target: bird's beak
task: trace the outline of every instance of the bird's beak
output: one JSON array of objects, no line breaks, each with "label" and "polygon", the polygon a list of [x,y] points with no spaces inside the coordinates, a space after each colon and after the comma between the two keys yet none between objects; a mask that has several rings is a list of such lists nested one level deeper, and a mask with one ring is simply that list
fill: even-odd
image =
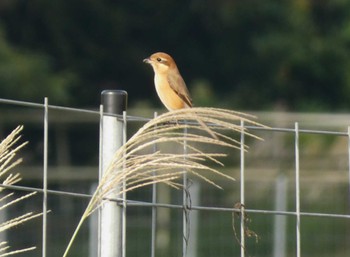
[{"label": "bird's beak", "polygon": [[142,61],[145,63],[149,63],[147,64],[151,63],[151,62],[150,58],[146,58]]}]

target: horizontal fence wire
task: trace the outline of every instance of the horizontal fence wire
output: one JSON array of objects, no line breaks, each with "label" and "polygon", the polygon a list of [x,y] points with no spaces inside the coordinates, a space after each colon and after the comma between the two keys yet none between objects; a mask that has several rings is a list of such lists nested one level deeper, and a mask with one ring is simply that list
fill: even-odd
[{"label": "horizontal fence wire", "polygon": [[[58,110],[71,112],[91,114],[97,117],[101,115],[101,110],[93,110],[78,108],[67,107],[54,105],[47,105],[48,109],[54,110]],[[321,134],[326,135],[345,136],[345,137],[349,136],[349,132],[333,131],[326,130],[306,129],[299,129],[299,133],[306,134]],[[258,131],[282,132],[285,133],[295,133],[295,128],[266,127],[262,127],[247,125],[245,125],[245,128]],[[45,104],[34,103],[30,102],[6,99],[0,98],[0,103],[21,106],[40,108],[45,109]],[[152,120],[149,118],[138,116],[127,115],[126,118],[127,122],[146,122]],[[116,117],[121,120],[124,120],[123,114],[119,115],[110,113],[102,112],[102,115],[110,115]],[[188,124],[195,124],[197,123],[185,122]],[[210,122],[208,125],[210,126]]]},{"label": "horizontal fence wire", "polygon": [[[257,131],[262,131],[272,133],[287,133],[296,136],[295,146],[296,160],[295,159],[296,169],[296,185],[297,189],[296,196],[296,211],[280,211],[248,208],[244,206],[244,179],[241,182],[241,202],[244,208],[233,208],[206,206],[186,205],[189,211],[231,212],[240,213],[243,218],[244,213],[251,213],[267,215],[280,215],[297,217],[297,242],[299,242],[297,246],[297,256],[300,256],[300,217],[314,217],[344,219],[350,219],[350,215],[344,214],[317,212],[304,212],[300,211],[299,179],[299,136],[303,134],[330,135],[348,138],[348,162],[350,167],[350,127],[347,132],[328,130],[306,129],[300,129],[297,123],[294,128],[269,127],[247,126],[242,123],[241,126],[250,130]],[[110,115],[116,117],[122,121],[133,122],[146,122],[152,119],[143,117],[126,115],[118,115],[106,113],[100,110],[91,110],[53,105],[49,105],[46,101],[42,104],[15,100],[3,99],[0,98],[0,104],[37,108],[41,108],[45,113],[43,124],[48,121],[47,113],[51,110],[55,110],[79,113],[84,113],[96,117],[97,121],[103,115]],[[43,209],[47,210],[46,202],[47,200],[47,195],[57,195],[67,197],[72,197],[86,199],[90,199],[93,195],[66,191],[52,190],[47,188],[47,169],[47,163],[44,163],[43,171],[44,181],[43,188],[23,186],[0,184],[0,187],[6,188],[12,190],[32,192],[37,192],[43,194]],[[115,201],[120,205],[126,207],[144,207],[151,208],[152,212],[152,226],[156,226],[154,224],[156,217],[155,212],[155,208],[165,208],[183,210],[184,204],[171,204],[157,203],[154,194],[151,202],[141,201],[129,200],[124,197],[120,198],[104,198],[104,200]],[[46,223],[43,226],[43,252],[42,256],[46,257]],[[152,256],[154,256],[155,234],[156,227],[152,227]],[[244,151],[241,151],[241,176],[244,178]],[[244,238],[244,228],[242,222],[241,235]],[[155,194],[155,184],[152,192]],[[350,169],[349,171],[349,184],[350,182]],[[241,139],[244,144],[243,134]],[[241,246],[244,247],[244,239]],[[46,222],[46,215],[43,220]],[[45,125],[45,131],[48,130]],[[244,252],[241,256],[244,256]]]},{"label": "horizontal fence wire", "polygon": [[[80,113],[87,113],[99,117],[103,114],[111,115],[126,121],[146,122],[152,119],[138,116],[134,116],[126,115],[124,118],[123,115],[118,115],[101,112],[101,110],[91,110],[79,108],[75,108],[53,105],[47,104],[48,109]],[[327,130],[305,129],[298,129],[298,134],[311,134],[332,135],[336,136],[349,137],[349,166],[350,164],[350,127],[348,132],[333,131]],[[127,200],[126,201],[127,206],[143,206],[182,209],[184,205],[164,204],[143,202]],[[278,132],[295,134],[295,128],[264,127],[244,125],[245,128],[258,131]],[[21,106],[39,108],[45,109],[45,104],[22,101],[0,98],[0,103]],[[296,216],[297,212],[284,211],[256,210],[252,209],[246,208],[243,210],[248,213],[272,214],[281,215],[289,215]],[[193,210],[221,211],[228,212],[241,212],[241,209],[235,208],[209,207],[197,206],[189,206]],[[300,216],[330,217],[335,218],[350,218],[350,215],[342,214],[300,212]],[[74,197],[91,198],[92,194],[86,194],[70,192],[51,190],[47,189],[47,193],[50,194]],[[45,190],[40,188],[0,184],[0,187],[2,187],[14,190],[25,191],[34,191],[44,194]],[[123,205],[123,198],[106,198],[106,200],[116,201]]]},{"label": "horizontal fence wire", "polygon": [[[122,198],[117,198],[105,197],[102,199],[117,202],[121,206],[125,205],[129,207],[155,207],[160,208],[179,209],[183,209],[183,205],[175,204],[154,203],[145,201],[125,200]],[[240,208],[217,207],[205,206],[198,206],[192,205],[188,207],[189,210],[200,211],[228,212],[235,212],[239,213],[243,210]],[[54,190],[47,189],[47,194],[79,198],[89,199],[94,195],[90,194],[79,193],[66,191]],[[264,214],[281,215],[296,216],[298,213],[291,211],[277,211],[245,208],[243,212],[249,213]],[[346,219],[350,219],[350,215],[342,214],[323,213],[313,212],[300,212],[300,216],[319,217],[325,217]],[[12,190],[22,191],[27,192],[36,192],[44,194],[44,189],[33,187],[10,185],[0,184],[0,187],[6,188]]]}]

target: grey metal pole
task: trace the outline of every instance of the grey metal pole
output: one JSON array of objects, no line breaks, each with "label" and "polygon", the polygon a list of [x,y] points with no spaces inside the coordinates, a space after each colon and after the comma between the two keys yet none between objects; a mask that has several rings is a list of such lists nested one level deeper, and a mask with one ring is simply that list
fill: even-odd
[{"label": "grey metal pole", "polygon": [[[120,90],[104,90],[101,95],[101,100],[103,108],[103,115],[101,121],[101,136],[102,138],[100,148],[101,146],[101,155],[100,159],[101,163],[100,168],[100,178],[102,177],[104,172],[110,163],[117,149],[121,147],[123,143],[123,119],[116,116],[117,115],[122,115],[125,110],[126,112],[127,104],[127,92]],[[123,206],[118,206],[117,202],[106,201],[101,208],[100,212],[99,227],[99,256],[104,257],[121,257],[123,253],[122,248],[122,210]],[[118,197],[118,190],[114,195],[109,195],[109,197]]]},{"label": "grey metal pole", "polygon": [[[274,233],[273,256],[276,257],[286,257],[286,246],[287,224],[287,215],[274,215]],[[287,200],[288,200],[287,196],[288,184],[287,178],[285,175],[281,175],[277,178],[275,186],[276,190],[275,195],[275,211],[287,211]]]},{"label": "grey metal pole", "polygon": [[[192,209],[189,215],[190,222],[189,227],[190,225],[191,236],[189,239],[188,249],[187,254],[188,257],[197,257],[198,255],[198,237],[199,211],[194,211]],[[189,193],[191,197],[191,200],[192,206],[200,206],[200,183],[197,181],[193,181],[193,182],[189,188]]]}]

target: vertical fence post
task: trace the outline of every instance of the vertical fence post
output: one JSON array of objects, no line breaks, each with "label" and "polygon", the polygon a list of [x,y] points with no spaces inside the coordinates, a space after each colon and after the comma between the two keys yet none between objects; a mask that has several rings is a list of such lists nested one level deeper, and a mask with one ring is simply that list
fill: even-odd
[{"label": "vertical fence post", "polygon": [[[287,224],[287,215],[274,215],[274,230],[273,257],[286,257],[286,246]],[[287,211],[287,205],[288,199],[287,195],[288,187],[288,180],[285,175],[281,175],[276,179],[275,190],[275,211]]]},{"label": "vertical fence post", "polygon": [[[117,149],[121,147],[123,143],[123,119],[121,116],[127,107],[127,94],[125,91],[117,90],[104,90],[101,95],[101,100],[103,108],[102,125],[101,124],[102,133],[100,133],[102,137],[100,148],[101,148],[101,155],[100,159],[101,163],[100,168],[100,178],[102,177],[104,172],[110,163]],[[123,206],[119,206],[116,202],[106,201],[101,208],[100,212],[99,227],[99,257],[120,257],[123,255],[122,232],[122,220]],[[111,197],[117,197],[117,193],[108,196]],[[119,118],[116,117],[120,114]]]},{"label": "vertical fence post", "polygon": [[42,257],[46,257],[47,247],[47,185],[48,187],[47,183],[48,177],[47,179],[48,167],[48,99],[49,98],[45,97],[44,108],[44,146],[43,159],[44,157],[43,164],[43,213],[42,234]]},{"label": "vertical fence post", "polygon": [[[156,253],[156,242],[157,224],[157,208],[155,205],[157,202],[157,185],[155,182],[152,186],[152,205],[153,203],[152,211],[152,215],[151,234],[151,257],[155,257]],[[158,147],[157,146],[155,143],[153,146],[153,152],[156,152]],[[159,115],[158,114],[156,111],[154,114],[154,118],[155,118]],[[153,174],[155,175],[155,171]]]},{"label": "vertical fence post", "polygon": [[245,257],[245,205],[244,207],[245,201],[245,137],[244,122],[245,121],[241,120],[241,136],[240,145],[241,143],[240,152],[240,179],[241,177],[240,184],[240,193],[241,213],[241,237],[241,257]]},{"label": "vertical fence post", "polygon": [[296,256],[299,257],[301,256],[301,244],[300,223],[300,178],[299,149],[299,125],[297,121],[295,124],[295,181],[295,190],[296,196],[295,194],[296,200],[296,235]]},{"label": "vertical fence post", "polygon": [[[189,183],[188,177],[187,175],[187,171],[185,171],[183,177],[183,252],[182,256],[185,257],[187,256],[188,243],[190,230],[189,229],[189,213],[190,197],[188,189]],[[187,142],[188,141],[184,140],[183,150],[185,155],[186,155],[188,151],[187,146]],[[184,134],[187,135],[187,127],[185,127],[184,130]]]},{"label": "vertical fence post", "polygon": [[[123,200],[123,204],[122,223],[122,257],[126,257],[126,214],[127,216],[126,209],[126,199],[127,201],[126,192],[127,184],[125,180],[124,179],[122,188],[123,192],[122,196]],[[126,143],[127,139],[127,115],[126,111],[123,111],[123,145]],[[124,151],[123,157],[123,161],[124,161],[123,165],[123,169],[125,169],[126,162],[125,161],[125,153]]]},{"label": "vertical fence post", "polygon": [[[348,150],[347,148],[348,152],[348,202],[350,206],[350,125],[348,128],[347,134],[348,132]],[[350,212],[350,209],[349,210]]]},{"label": "vertical fence post", "polygon": [[[190,222],[189,223],[189,229],[191,233],[191,237],[188,240],[188,245],[187,256],[190,257],[197,257],[198,255],[197,249],[198,247],[198,235],[199,215],[199,211],[195,210],[195,211],[191,210],[189,217]],[[201,192],[200,183],[197,181],[193,181],[190,186],[188,190],[189,190],[189,194],[191,197],[191,205],[194,206],[200,206],[200,190]]]},{"label": "vertical fence post", "polygon": [[[99,213],[97,212],[93,212],[95,213],[92,213],[89,219],[89,257],[94,257],[98,256],[98,238],[99,230],[98,225]],[[96,182],[90,185],[90,194],[92,194],[95,192],[98,185]]]}]

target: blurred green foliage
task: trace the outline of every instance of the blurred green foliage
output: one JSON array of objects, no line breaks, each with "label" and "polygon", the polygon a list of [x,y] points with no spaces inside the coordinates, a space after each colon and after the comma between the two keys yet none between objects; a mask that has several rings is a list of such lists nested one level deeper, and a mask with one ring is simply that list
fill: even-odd
[{"label": "blurred green foliage", "polygon": [[0,31],[0,83],[1,97],[6,98],[13,98],[23,100],[42,101],[43,97],[46,96],[55,101],[63,102],[64,103],[70,100],[69,90],[70,84],[73,81],[74,75],[64,71],[55,72],[52,67],[49,56],[45,56],[44,54],[21,50],[11,47],[4,39],[2,31]]},{"label": "blurred green foliage", "polygon": [[0,40],[0,84],[3,97],[37,100],[47,95],[57,103],[62,102],[73,105],[94,105],[99,103],[99,92],[104,89],[123,89],[128,90],[131,104],[147,100],[159,104],[153,86],[152,71],[142,63],[142,59],[156,51],[165,51],[174,56],[195,100],[199,98],[197,106],[201,103],[231,108],[260,109],[312,110],[319,111],[348,110],[350,97],[350,34],[350,2],[345,0],[321,0],[317,1],[297,0],[282,1],[268,0],[227,1],[223,0],[205,2],[196,0],[142,1],[47,0],[13,1],[5,0],[0,2],[0,24],[3,29]]}]

